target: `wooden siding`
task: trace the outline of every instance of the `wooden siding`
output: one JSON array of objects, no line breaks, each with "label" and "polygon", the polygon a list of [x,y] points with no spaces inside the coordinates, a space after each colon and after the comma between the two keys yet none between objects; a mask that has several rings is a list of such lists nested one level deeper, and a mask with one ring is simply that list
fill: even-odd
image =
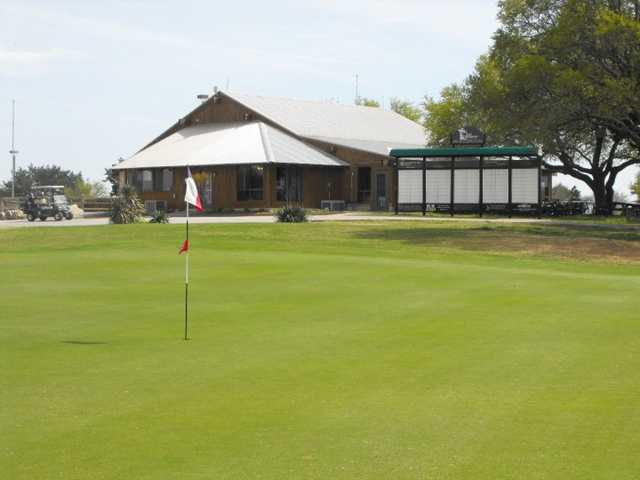
[{"label": "wooden siding", "polygon": [[158,142],[183,128],[196,125],[210,123],[230,123],[248,121],[261,121],[286,132],[297,138],[300,138],[288,130],[283,128],[271,120],[249,109],[222,93],[212,97],[206,102],[199,106],[149,143],[143,149]]},{"label": "wooden siding", "polygon": [[[267,209],[281,207],[285,202],[277,201],[276,186],[276,171],[277,165],[265,165],[264,172],[263,200],[237,201],[237,179],[238,165],[212,167],[192,168],[192,174],[196,180],[203,173],[207,174],[211,173],[213,181],[213,199],[210,209],[215,210]],[[347,170],[343,168],[321,167],[303,167],[303,206],[307,208],[320,208],[322,200],[346,200],[344,186],[344,177]],[[144,192],[140,193],[142,200],[165,200],[170,210],[183,210],[185,207],[183,198],[185,193],[185,168],[174,169],[172,192]],[[203,183],[199,182],[198,186],[201,197],[204,203]],[[329,185],[333,186],[331,195],[329,191]]]},{"label": "wooden siding", "polygon": [[348,203],[358,203],[358,168],[363,167],[367,167],[371,168],[371,184],[371,198],[369,204],[369,208],[373,210],[377,209],[377,189],[376,178],[377,174],[382,173],[386,174],[386,195],[388,207],[392,207],[395,197],[395,192],[394,169],[390,163],[390,157],[337,145],[317,140],[305,140],[306,142],[315,146],[333,155],[350,164],[343,177],[343,187],[345,198]]}]

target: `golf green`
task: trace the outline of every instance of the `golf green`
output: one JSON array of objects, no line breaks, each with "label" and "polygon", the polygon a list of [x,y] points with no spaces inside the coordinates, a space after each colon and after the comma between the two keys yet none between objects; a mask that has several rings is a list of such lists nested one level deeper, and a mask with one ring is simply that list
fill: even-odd
[{"label": "golf green", "polygon": [[381,221],[377,222],[285,225],[191,225],[191,341],[183,341],[184,257],[176,255],[183,238],[183,225],[160,225],[8,229],[0,231],[0,363],[0,477],[8,479],[378,479],[636,479],[640,468],[640,233],[602,229]]}]

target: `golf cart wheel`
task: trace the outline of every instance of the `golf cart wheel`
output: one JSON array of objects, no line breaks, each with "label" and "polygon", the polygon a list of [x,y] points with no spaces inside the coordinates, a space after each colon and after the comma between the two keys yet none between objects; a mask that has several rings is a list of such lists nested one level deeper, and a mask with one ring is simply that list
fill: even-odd
[{"label": "golf cart wheel", "polygon": [[65,218],[68,220],[72,220],[73,218],[73,214],[72,212],[68,212],[65,214]]},{"label": "golf cart wheel", "polygon": [[56,213],[54,217],[56,221],[60,221],[64,218],[63,217],[62,213]]},{"label": "golf cart wheel", "polygon": [[27,217],[26,217],[29,222],[31,222],[35,221],[36,217],[32,214],[31,213],[27,214]]},{"label": "golf cart wheel", "polygon": [[43,215],[39,217],[40,220],[44,222],[45,220],[46,222],[47,216]]}]

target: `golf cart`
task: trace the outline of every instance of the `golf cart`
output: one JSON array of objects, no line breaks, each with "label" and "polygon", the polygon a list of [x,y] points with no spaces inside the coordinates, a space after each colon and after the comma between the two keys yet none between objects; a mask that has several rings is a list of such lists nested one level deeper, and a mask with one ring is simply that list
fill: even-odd
[{"label": "golf cart", "polygon": [[44,222],[48,217],[52,217],[59,222],[64,218],[70,220],[74,217],[69,207],[67,199],[64,194],[64,186],[33,186],[26,197],[23,210],[25,213],[28,221],[32,222],[37,218]]}]

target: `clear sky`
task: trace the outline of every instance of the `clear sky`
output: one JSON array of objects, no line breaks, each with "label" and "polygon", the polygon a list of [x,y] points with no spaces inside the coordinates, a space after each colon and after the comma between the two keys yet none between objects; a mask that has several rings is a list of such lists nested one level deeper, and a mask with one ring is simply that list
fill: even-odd
[{"label": "clear sky", "polygon": [[[17,101],[16,138],[19,165],[54,163],[81,173],[91,179],[102,179],[103,171],[120,157],[128,157],[198,104],[196,94],[212,92],[214,86],[244,93],[353,103],[356,73],[360,78],[360,94],[387,104],[391,96],[418,102],[426,95],[436,96],[445,85],[464,79],[471,71],[478,56],[487,50],[496,27],[497,0],[341,0],[255,1],[70,0],[0,0],[0,129],[9,148],[12,98]],[[10,159],[7,152],[0,167],[0,181],[10,178]],[[618,184],[626,192],[632,177],[631,171]]]}]

